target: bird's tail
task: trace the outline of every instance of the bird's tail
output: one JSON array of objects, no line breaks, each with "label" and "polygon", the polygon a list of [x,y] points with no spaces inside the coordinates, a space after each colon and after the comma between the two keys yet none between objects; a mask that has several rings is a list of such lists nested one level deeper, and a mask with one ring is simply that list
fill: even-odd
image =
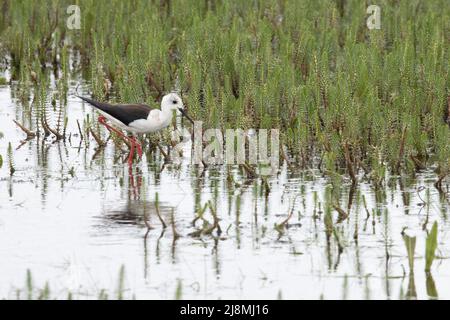
[{"label": "bird's tail", "polygon": [[110,105],[109,104],[96,101],[89,98],[84,97],[77,95],[75,96],[77,97],[88,103],[97,108],[103,111],[107,111],[110,107]]}]

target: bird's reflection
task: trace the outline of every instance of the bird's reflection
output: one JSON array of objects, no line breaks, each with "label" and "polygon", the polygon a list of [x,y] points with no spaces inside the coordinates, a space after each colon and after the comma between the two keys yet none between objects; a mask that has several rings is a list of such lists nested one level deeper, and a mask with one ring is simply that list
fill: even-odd
[{"label": "bird's reflection", "polygon": [[133,173],[133,169],[130,165],[128,172],[129,188],[129,198],[131,198],[131,195],[134,200],[138,200],[141,198],[142,180],[142,171],[138,168],[136,168],[136,173]]},{"label": "bird's reflection", "polygon": [[[156,206],[155,202],[142,200],[127,199],[125,203],[120,203],[113,206],[112,204],[108,205],[103,214],[103,218],[114,224],[121,225],[131,225],[146,226],[145,219],[149,219],[151,224],[156,224],[160,222],[157,216]],[[169,222],[171,211],[175,208],[159,201],[158,208],[161,216],[167,221]]]}]

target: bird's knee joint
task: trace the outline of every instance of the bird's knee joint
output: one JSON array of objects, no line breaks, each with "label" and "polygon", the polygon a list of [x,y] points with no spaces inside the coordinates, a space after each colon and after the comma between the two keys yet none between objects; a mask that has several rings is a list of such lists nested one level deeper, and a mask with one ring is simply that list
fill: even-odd
[{"label": "bird's knee joint", "polygon": [[98,122],[103,123],[101,124],[105,124],[106,118],[103,116],[99,116],[98,118]]}]

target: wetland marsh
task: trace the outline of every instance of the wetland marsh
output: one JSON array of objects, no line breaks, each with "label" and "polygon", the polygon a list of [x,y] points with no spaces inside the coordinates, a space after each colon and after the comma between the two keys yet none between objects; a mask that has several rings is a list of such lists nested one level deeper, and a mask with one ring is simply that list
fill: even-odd
[{"label": "wetland marsh", "polygon": [[[449,78],[450,6],[447,1],[377,1],[383,12],[380,31],[366,28],[366,3],[354,0],[318,1],[167,1],[75,1],[80,9],[80,30],[67,27],[69,1],[44,1],[38,6],[26,1],[1,1],[0,27],[0,298],[13,299],[450,299],[450,221],[450,109]],[[181,161],[171,161],[174,141],[170,129],[192,128],[178,116],[168,130],[140,137],[145,155],[130,168],[126,163],[128,144],[98,124],[96,111],[74,96],[78,93],[111,102],[138,102],[158,106],[163,93],[178,90],[190,114],[206,128],[278,129],[280,133],[280,165],[275,175],[259,176],[257,165],[204,165],[192,163],[192,143],[184,143]]]}]

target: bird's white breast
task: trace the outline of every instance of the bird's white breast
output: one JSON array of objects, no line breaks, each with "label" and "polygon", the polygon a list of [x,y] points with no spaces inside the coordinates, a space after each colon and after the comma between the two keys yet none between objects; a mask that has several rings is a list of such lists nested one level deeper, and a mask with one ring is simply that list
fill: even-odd
[{"label": "bird's white breast", "polygon": [[170,118],[165,117],[163,113],[159,110],[155,110],[157,109],[151,111],[147,119],[142,119],[136,120],[128,124],[130,128],[137,133],[149,133],[153,132],[158,131],[168,126],[170,122]]}]

